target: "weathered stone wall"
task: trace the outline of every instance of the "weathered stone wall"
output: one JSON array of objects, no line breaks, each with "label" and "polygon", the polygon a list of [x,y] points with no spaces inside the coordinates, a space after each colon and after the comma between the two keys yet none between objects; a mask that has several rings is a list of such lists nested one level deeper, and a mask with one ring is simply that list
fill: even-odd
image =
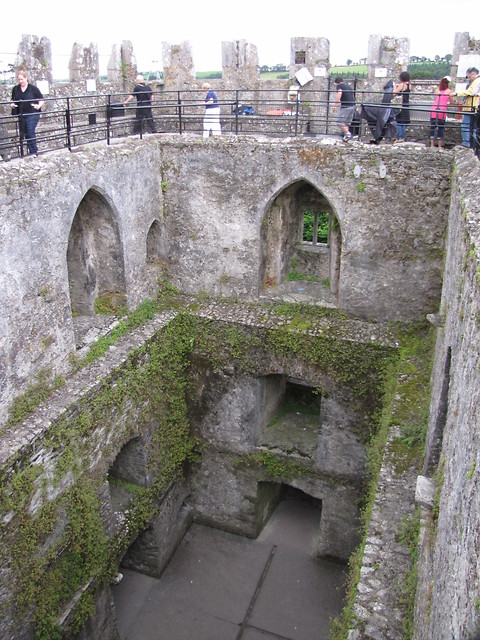
[{"label": "weathered stone wall", "polygon": [[11,164],[11,171],[3,173],[1,212],[2,226],[0,241],[5,262],[2,276],[1,349],[2,404],[4,418],[6,405],[13,394],[26,386],[41,369],[54,369],[59,373],[67,370],[69,354],[75,351],[74,331],[68,282],[67,251],[72,221],[83,198],[90,190],[99,195],[116,221],[121,244],[117,249],[123,257],[125,280],[129,307],[133,308],[153,293],[146,266],[146,238],[151,224],[156,218],[163,224],[161,172],[150,171],[159,152],[154,145],[141,149],[128,145],[121,148],[103,147],[78,153],[58,152],[42,161],[43,168],[24,161],[21,173]]},{"label": "weathered stone wall", "polygon": [[85,81],[90,79],[99,80],[99,66],[98,49],[96,45],[91,43],[89,47],[85,47],[79,43],[75,43],[73,46],[69,66],[69,78],[70,82],[78,82]]},{"label": "weathered stone wall", "polygon": [[410,42],[408,38],[385,37],[381,35],[371,35],[369,38],[367,64],[368,80],[373,83],[376,89],[380,91],[387,78],[392,78],[396,83],[400,73],[406,70],[409,62]]},{"label": "weathered stone wall", "polygon": [[258,63],[259,65],[257,47],[243,40],[237,40],[233,42],[222,42],[222,81],[226,89],[254,89],[258,84],[259,80]]},{"label": "weathered stone wall", "polygon": [[[241,454],[267,450],[283,471],[273,476],[323,501],[321,523],[316,544],[317,553],[346,560],[356,541],[359,502],[363,472],[363,447],[372,428],[369,418],[376,410],[395,339],[388,328],[375,325],[375,340],[370,323],[346,320],[343,316],[323,318],[306,335],[273,312],[232,303],[197,307],[194,318],[168,311],[121,340],[101,360],[69,377],[67,384],[21,424],[4,432],[0,440],[2,483],[0,546],[3,562],[0,574],[0,636],[30,640],[43,623],[46,629],[74,621],[80,596],[87,598],[95,590],[95,599],[83,601],[80,611],[96,609],[97,614],[80,637],[118,638],[107,580],[115,577],[119,562],[128,546],[125,565],[158,576],[193,518],[253,536],[264,520],[267,503],[258,505],[257,484],[272,480],[272,470],[259,470],[241,460]],[[268,441],[264,424],[277,410],[276,380],[267,385],[257,379],[232,376],[232,369],[274,370],[276,379],[287,369],[289,373],[311,385],[320,385],[328,400],[320,415],[326,434],[319,428],[319,448],[330,449],[328,465],[317,453],[316,425],[311,448],[296,434],[277,433],[277,442]],[[210,355],[208,349],[219,336],[212,320],[233,314],[236,323],[224,327],[232,342],[221,340]],[[331,347],[337,342],[338,351],[327,348],[321,365],[307,358],[314,344],[321,346],[325,330]],[[197,437],[199,463],[183,478],[191,451],[190,426]],[[55,597],[56,579],[69,596],[59,612]],[[351,360],[357,360],[363,376],[348,376]],[[72,576],[80,572],[83,580],[66,584],[66,574],[73,565]],[[336,430],[349,446],[335,451],[335,435]],[[281,348],[281,336],[293,339],[292,350]],[[182,506],[190,491],[189,476],[192,488],[188,506]],[[52,618],[40,619],[45,607]],[[339,460],[338,469],[333,469],[333,458]],[[252,393],[257,400],[250,412]],[[32,575],[40,575],[32,588]],[[296,440],[297,453],[289,450]],[[261,356],[271,350],[270,360]],[[239,325],[247,337],[243,342]],[[217,384],[223,376],[228,384]],[[264,337],[255,340],[257,330]],[[297,351],[303,344],[303,358]]]},{"label": "weathered stone wall", "polygon": [[52,68],[51,45],[50,40],[44,36],[40,37],[36,35],[22,35],[22,39],[19,44],[15,66],[17,70],[22,68],[27,71],[30,81],[34,83],[40,80],[46,80],[50,83],[53,83]]},{"label": "weathered stone wall", "polygon": [[[156,348],[152,337],[174,318],[167,313],[129,335],[104,359],[70,377],[67,385],[49,399],[45,406],[22,424],[3,433],[0,442],[0,462],[2,469],[0,551],[3,562],[0,574],[0,599],[3,605],[0,620],[0,637],[33,638],[42,624],[46,630],[52,622],[68,621],[83,592],[94,588],[97,615],[84,637],[118,638],[107,578],[113,578],[120,559],[132,540],[130,536],[146,516],[143,528],[157,511],[156,542],[159,550],[152,571],[158,566],[162,553],[168,558],[178,542],[177,521],[179,530],[184,519],[180,512],[184,494],[167,483],[143,508],[143,515],[136,519],[132,501],[137,494],[131,492],[123,503],[116,498],[117,486],[109,486],[109,471],[119,453],[134,438],[144,437],[151,440],[168,408],[151,412],[153,406],[164,394],[141,398],[134,390],[136,376],[145,389],[156,386],[152,379],[146,383],[155,358],[152,353]],[[146,452],[147,465],[154,480],[158,480],[168,464],[151,444]],[[61,610],[52,586],[61,575],[62,590],[68,597]],[[41,621],[45,597],[48,604],[48,619]],[[138,481],[137,491],[148,491],[145,482]],[[142,353],[133,353],[137,347],[142,347]],[[160,385],[162,376],[154,376]],[[73,525],[78,517],[82,525]],[[81,573],[82,581],[75,583]]]},{"label": "weathered stone wall", "polygon": [[448,640],[452,638],[477,638],[480,627],[479,601],[480,593],[480,570],[478,553],[480,542],[479,484],[480,480],[480,436],[479,411],[480,395],[479,342],[480,338],[478,301],[480,297],[479,267],[480,263],[480,198],[477,187],[480,177],[479,164],[470,151],[456,151],[452,197],[449,219],[444,280],[440,313],[435,320],[438,327],[435,363],[432,381],[432,401],[424,472],[435,477],[439,496],[438,517],[430,515],[424,533],[421,560],[419,567],[419,591],[417,595],[415,637],[419,640]]},{"label": "weathered stone wall", "polygon": [[[194,508],[194,518],[203,523],[253,537],[259,533],[263,524],[260,483],[273,480],[271,474],[254,461],[279,456],[277,482],[293,486],[322,501],[322,517],[314,551],[319,555],[346,561],[359,541],[359,503],[365,471],[365,447],[371,436],[369,424],[375,411],[366,399],[376,395],[365,393],[361,402],[358,393],[349,384],[341,383],[321,365],[308,364],[307,358],[298,354],[296,358],[281,358],[268,351],[258,355],[250,375],[238,374],[236,361],[230,362],[225,369],[212,370],[211,362],[199,360],[190,371],[192,382],[190,424],[196,438],[200,443],[201,458],[192,477],[192,493],[189,503]],[[292,385],[317,399],[316,410],[302,415],[302,404],[285,394],[286,385]],[[374,379],[380,365],[372,353],[361,360],[364,372],[370,370]],[[221,317],[222,309],[212,306],[210,312],[201,310],[196,313],[211,319]],[[236,323],[240,321],[238,310],[224,309],[225,319],[236,316]],[[346,333],[350,339],[359,339],[355,331]],[[242,317],[242,324],[250,325],[253,317],[249,321]],[[372,401],[378,403],[380,395]]]},{"label": "weathered stone wall", "polygon": [[[182,289],[193,292],[203,289],[213,294],[253,296],[261,290],[266,273],[258,274],[265,259],[260,230],[264,220],[279,195],[293,183],[308,183],[321,192],[329,202],[339,222],[342,238],[341,272],[338,299],[338,306],[368,317],[402,319],[418,317],[436,306],[440,289],[443,240],[449,194],[450,157],[429,154],[426,150],[382,150],[377,153],[362,145],[345,147],[328,141],[287,140],[264,143],[259,140],[237,138],[204,144],[192,139],[192,144],[164,147],[165,180],[168,184],[165,195],[166,208],[172,214],[167,221],[172,242],[171,271],[175,281]],[[422,167],[422,182],[416,179],[419,163]],[[223,197],[228,184],[228,199]],[[188,235],[182,232],[186,224]]]},{"label": "weathered stone wall", "polygon": [[[117,230],[119,256],[123,256],[125,293],[129,309],[153,293],[155,273],[146,264],[147,233],[156,219],[163,239],[161,260],[174,284],[187,293],[207,292],[213,295],[256,297],[264,286],[267,243],[262,241],[262,225],[278,195],[295,182],[310,184],[328,200],[340,226],[342,242],[337,304],[340,308],[373,319],[408,320],[419,318],[436,309],[440,292],[443,237],[448,207],[451,156],[424,149],[371,149],[362,145],[345,146],[328,141],[302,140],[265,141],[252,138],[223,138],[205,143],[196,136],[131,139],[108,147],[102,144],[72,152],[56,152],[33,163],[23,160],[21,173],[13,163],[0,167],[0,239],[3,250],[0,356],[3,416],[14,395],[23,389],[41,369],[67,370],[68,354],[75,350],[68,270],[66,256],[73,219],[88,191],[97,195]],[[288,256],[299,236],[290,234]]]}]

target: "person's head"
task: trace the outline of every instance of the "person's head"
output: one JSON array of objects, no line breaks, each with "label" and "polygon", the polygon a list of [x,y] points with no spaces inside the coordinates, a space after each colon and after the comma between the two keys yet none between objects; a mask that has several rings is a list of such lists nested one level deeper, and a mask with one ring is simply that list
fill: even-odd
[{"label": "person's head", "polygon": [[343,82],[343,78],[339,77],[336,77],[334,81],[335,84],[337,85]]},{"label": "person's head", "polygon": [[210,90],[211,89],[211,85],[207,82],[204,82],[202,85],[202,89],[206,90]]},{"label": "person's head", "polygon": [[479,72],[479,71],[477,68],[473,67],[470,70],[470,79],[474,79],[478,76]]},{"label": "person's head", "polygon": [[410,74],[406,71],[404,71],[400,73],[399,78],[401,82],[410,82]]},{"label": "person's head", "polygon": [[144,79],[143,75],[139,74],[136,78],[136,82],[140,84],[144,84],[145,83],[145,79]]},{"label": "person's head", "polygon": [[439,85],[439,90],[441,91],[446,90],[449,86],[449,80],[446,78],[448,77],[445,77],[441,79]]},{"label": "person's head", "polygon": [[19,84],[23,85],[28,83],[27,73],[24,69],[20,69],[17,73],[17,77]]}]

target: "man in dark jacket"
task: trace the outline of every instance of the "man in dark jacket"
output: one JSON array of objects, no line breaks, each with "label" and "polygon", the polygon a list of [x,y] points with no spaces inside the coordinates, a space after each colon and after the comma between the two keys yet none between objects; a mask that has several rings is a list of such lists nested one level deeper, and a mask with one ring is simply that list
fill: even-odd
[{"label": "man in dark jacket", "polygon": [[138,75],[136,79],[137,84],[135,86],[132,93],[127,98],[124,103],[124,107],[135,97],[137,101],[136,117],[134,127],[134,134],[142,133],[144,131],[143,120],[148,124],[152,133],[156,133],[156,130],[152,114],[152,110],[151,106],[153,93],[150,85],[146,84],[143,75]]}]

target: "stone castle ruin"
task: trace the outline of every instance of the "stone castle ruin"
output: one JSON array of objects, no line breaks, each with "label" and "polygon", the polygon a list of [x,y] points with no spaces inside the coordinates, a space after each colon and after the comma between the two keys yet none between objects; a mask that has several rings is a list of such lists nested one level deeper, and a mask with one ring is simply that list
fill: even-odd
[{"label": "stone castle ruin", "polygon": [[[287,139],[227,135],[206,140],[197,135],[161,134],[82,146],[0,164],[0,237],[2,261],[0,327],[1,429],[0,638],[120,639],[112,586],[123,566],[159,578],[192,522],[253,538],[258,536],[286,491],[298,491],[321,506],[319,524],[311,543],[313,556],[350,564],[351,587],[344,612],[332,624],[330,637],[353,640],[412,637],[419,640],[476,639],[480,630],[479,498],[480,456],[479,418],[480,166],[472,151],[460,147],[443,152],[423,147],[377,147],[304,137]],[[299,38],[292,41],[291,77],[305,67],[318,85],[326,81],[329,65],[328,40]],[[257,62],[253,45],[223,43],[231,72],[222,81],[250,85]],[[77,45],[70,64],[72,82],[98,81],[96,48]],[[186,83],[193,74],[188,47],[171,48],[164,82]],[[405,59],[405,41],[372,42],[376,63],[397,69]],[[111,82],[123,82],[114,69],[136,75],[133,51],[126,43],[112,57]],[[458,58],[471,50],[459,41]],[[325,220],[326,238],[316,233]]]}]

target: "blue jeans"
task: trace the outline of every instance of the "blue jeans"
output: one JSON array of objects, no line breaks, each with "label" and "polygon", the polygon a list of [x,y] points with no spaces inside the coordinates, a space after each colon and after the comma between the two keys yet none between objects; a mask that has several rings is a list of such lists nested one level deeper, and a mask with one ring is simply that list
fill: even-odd
[{"label": "blue jeans", "polygon": [[444,135],[445,121],[444,119],[435,118],[431,118],[430,121],[431,126],[430,131],[430,138],[433,139],[435,138],[435,129],[437,126],[437,140],[443,140]]},{"label": "blue jeans", "polygon": [[405,140],[406,134],[406,129],[407,125],[405,124],[401,124],[397,123],[397,139],[400,139]]},{"label": "blue jeans", "polygon": [[462,146],[470,148],[470,128],[472,116],[469,114],[464,114],[462,117],[461,129],[462,139]]},{"label": "blue jeans", "polygon": [[40,117],[40,113],[34,113],[32,114],[26,114],[21,117],[21,129],[24,137],[27,143],[28,153],[31,155],[37,154],[38,150],[37,147],[35,130],[38,123]]}]

